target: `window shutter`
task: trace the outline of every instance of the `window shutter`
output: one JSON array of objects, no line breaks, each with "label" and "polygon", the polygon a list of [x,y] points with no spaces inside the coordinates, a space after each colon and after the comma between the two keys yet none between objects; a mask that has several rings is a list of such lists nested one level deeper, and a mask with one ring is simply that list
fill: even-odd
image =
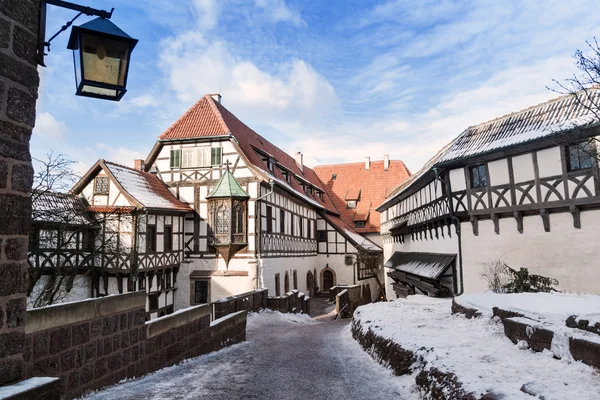
[{"label": "window shutter", "polygon": [[181,165],[181,150],[177,149],[178,150],[171,150],[170,153],[170,168],[179,168]]},{"label": "window shutter", "polygon": [[221,165],[222,163],[222,150],[221,146],[216,148],[211,148],[211,165],[215,166],[217,165]]}]

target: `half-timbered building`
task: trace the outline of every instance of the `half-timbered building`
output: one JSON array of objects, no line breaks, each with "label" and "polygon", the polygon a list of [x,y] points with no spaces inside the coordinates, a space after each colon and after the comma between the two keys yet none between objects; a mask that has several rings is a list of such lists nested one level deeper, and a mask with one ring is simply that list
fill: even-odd
[{"label": "half-timbered building", "polygon": [[[220,95],[205,95],[161,135],[144,163],[144,170],[154,174],[166,183],[178,199],[194,210],[185,216],[183,241],[185,260],[181,265],[175,308],[201,303],[265,286],[271,294],[282,294],[293,289],[315,293],[319,288],[325,292],[333,285],[352,284],[356,261],[349,258],[360,251],[382,254],[381,248],[338,218],[340,214],[326,188],[313,169],[306,166],[300,153],[292,157],[249,128],[222,105]],[[328,258],[334,254],[349,255],[346,265],[334,265]],[[318,237],[329,229],[332,233],[320,241]],[[364,284],[375,284],[374,279],[367,279]],[[319,246],[320,242],[327,243],[326,247]]]},{"label": "half-timbered building", "polygon": [[531,273],[558,279],[560,289],[599,293],[600,269],[596,260],[597,238],[600,227],[600,190],[596,140],[599,122],[597,106],[600,94],[596,88],[574,96],[563,96],[467,129],[437,154],[418,172],[397,188],[391,196],[380,206],[387,285],[401,296],[417,292],[437,296],[454,295],[487,290],[488,286],[481,275],[489,263],[502,262],[516,269],[526,267]]}]

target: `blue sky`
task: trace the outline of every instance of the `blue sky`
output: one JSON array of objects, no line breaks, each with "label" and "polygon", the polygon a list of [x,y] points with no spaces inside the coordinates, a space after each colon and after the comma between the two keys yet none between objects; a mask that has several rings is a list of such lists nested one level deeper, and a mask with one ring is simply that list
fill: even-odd
[{"label": "blue sky", "polygon": [[[112,21],[140,42],[133,52],[127,93],[120,103],[76,97],[71,55],[65,46],[70,32],[63,33],[52,44],[52,50],[46,59],[47,68],[40,68],[41,83],[37,120],[31,143],[33,157],[42,157],[50,149],[79,162],[83,171],[100,157],[132,166],[133,158],[145,158],[158,136],[205,93],[222,92],[224,105],[245,123],[288,152],[302,151],[308,164],[362,161],[364,157],[401,159],[414,172],[441,147],[467,127],[555,97],[545,86],[552,86],[552,79],[565,79],[577,71],[571,54],[599,33],[600,14],[593,12],[595,1],[500,1],[304,0],[145,0],[86,0],[87,5],[105,9],[116,8]],[[75,14],[49,5],[47,36],[51,35]],[[78,25],[91,18],[80,17]]]}]

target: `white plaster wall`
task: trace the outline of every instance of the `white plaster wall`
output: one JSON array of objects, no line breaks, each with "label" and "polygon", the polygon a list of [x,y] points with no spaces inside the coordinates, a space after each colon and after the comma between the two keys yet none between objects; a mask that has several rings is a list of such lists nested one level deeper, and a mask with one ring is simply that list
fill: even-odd
[{"label": "white plaster wall", "polygon": [[[329,268],[333,270],[335,274],[335,285],[351,285],[355,284],[362,285],[369,284],[373,302],[376,299],[379,291],[375,278],[359,280],[355,277],[355,265],[349,266],[345,265],[345,255],[340,254],[326,255],[322,254],[317,257],[317,282],[321,291],[323,288],[323,283],[321,278],[323,269]],[[377,271],[381,282],[383,282],[383,267]],[[306,282],[304,282],[304,286],[306,286]]]},{"label": "white plaster wall", "polygon": [[307,284],[307,271],[314,271],[314,268],[317,268],[317,274],[326,266],[317,259],[320,257],[312,256],[304,257],[263,258],[259,263],[261,275],[260,286],[268,289],[269,296],[274,296],[276,292],[275,289],[275,274],[280,273],[280,286],[281,294],[284,294],[284,281],[285,271],[289,273],[290,290],[293,289],[293,271],[296,270],[298,278],[298,290],[304,292],[308,291]]},{"label": "white plaster wall", "polygon": [[505,159],[496,160],[488,163],[488,169],[490,176],[491,185],[500,185],[507,184],[510,182],[508,170],[508,164],[507,159],[503,158]]},{"label": "white plaster wall", "polygon": [[487,291],[487,285],[480,276],[482,269],[482,263],[501,260],[514,269],[525,267],[532,273],[559,279],[561,290],[588,292],[600,294],[600,263],[598,263],[598,237],[600,237],[600,211],[582,211],[581,216],[581,229],[574,229],[571,213],[550,214],[551,232],[544,232],[541,216],[528,216],[523,219],[524,234],[519,234],[516,228],[516,221],[512,218],[500,219],[500,235],[495,234],[492,221],[479,221],[479,236],[474,236],[469,223],[462,223],[465,293]]},{"label": "white plaster wall", "polygon": [[[384,263],[392,256],[395,251],[406,252],[425,252],[438,253],[457,254],[457,269],[460,261],[458,255],[458,240],[455,228],[452,224],[451,229],[452,237],[448,237],[448,229],[444,226],[444,239],[440,235],[439,239],[417,240],[412,241],[410,235],[405,236],[405,243],[385,243],[383,247],[384,249]],[[392,288],[391,284],[393,280],[387,276],[388,268],[384,268],[386,294],[389,300],[397,298]],[[463,233],[467,230],[472,228],[470,224],[461,224],[461,230]]]},{"label": "white plaster wall", "polygon": [[535,176],[534,171],[532,157],[531,152],[526,154],[520,155],[512,158],[514,178],[516,183],[533,180]]},{"label": "white plaster wall", "polygon": [[[91,298],[91,277],[88,275],[76,275],[73,282],[73,287],[69,293],[67,293],[62,297],[56,301],[56,304],[71,302]],[[34,287],[31,294],[36,294],[40,293],[44,285],[50,277],[46,275],[41,277]],[[28,308],[32,307],[36,296],[27,297]]]},{"label": "white plaster wall", "polygon": [[562,174],[562,168],[560,148],[556,146],[551,148],[539,151],[537,153],[538,168],[540,177],[546,177],[560,175]]}]

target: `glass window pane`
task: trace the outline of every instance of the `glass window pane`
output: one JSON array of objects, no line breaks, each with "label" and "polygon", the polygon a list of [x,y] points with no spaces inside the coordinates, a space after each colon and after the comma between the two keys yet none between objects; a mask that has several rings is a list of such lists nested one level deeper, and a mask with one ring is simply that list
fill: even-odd
[{"label": "glass window pane", "polygon": [[87,34],[82,34],[82,43],[81,47],[83,62],[83,79],[86,80],[121,86],[124,86],[129,54],[129,46],[127,43],[114,40],[104,37],[100,37]]}]

